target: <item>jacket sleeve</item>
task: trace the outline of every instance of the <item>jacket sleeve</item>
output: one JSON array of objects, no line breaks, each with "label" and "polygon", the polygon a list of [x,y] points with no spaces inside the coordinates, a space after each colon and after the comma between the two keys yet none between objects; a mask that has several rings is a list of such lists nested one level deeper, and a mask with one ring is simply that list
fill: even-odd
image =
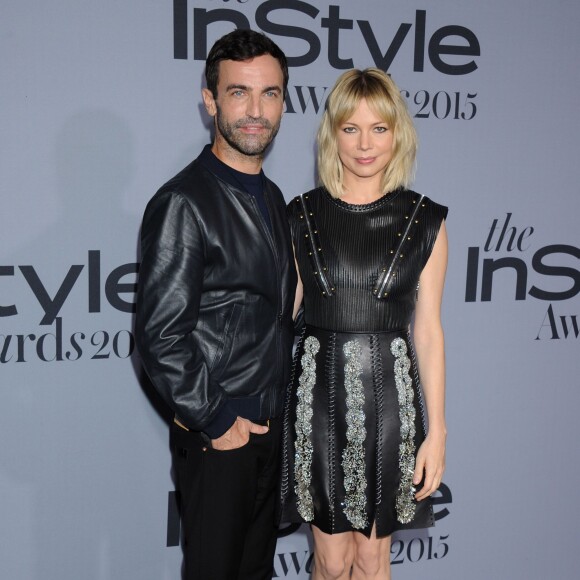
[{"label": "jacket sleeve", "polygon": [[179,192],[165,191],[157,194],[150,202],[145,212],[141,234],[141,262],[137,298],[137,309],[135,329],[136,343],[143,365],[155,388],[186,426],[196,431],[206,431],[212,439],[229,429],[237,416],[229,410],[227,394],[219,384],[213,380],[206,360],[198,346],[193,332],[197,323],[204,277],[205,257],[204,239],[192,208]]}]

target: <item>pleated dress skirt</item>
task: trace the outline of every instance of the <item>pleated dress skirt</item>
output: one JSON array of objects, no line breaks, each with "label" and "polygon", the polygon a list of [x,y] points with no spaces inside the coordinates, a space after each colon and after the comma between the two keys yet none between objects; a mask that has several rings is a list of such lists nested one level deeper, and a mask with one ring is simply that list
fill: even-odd
[{"label": "pleated dress skirt", "polygon": [[283,451],[279,517],[284,522],[307,522],[330,534],[356,530],[369,537],[374,525],[378,537],[384,537],[399,529],[430,527],[434,522],[431,499],[416,502],[412,480],[417,452],[425,437],[424,411],[418,373],[408,331],[369,333],[353,333],[333,332],[307,326],[295,354],[294,369],[285,407]]}]

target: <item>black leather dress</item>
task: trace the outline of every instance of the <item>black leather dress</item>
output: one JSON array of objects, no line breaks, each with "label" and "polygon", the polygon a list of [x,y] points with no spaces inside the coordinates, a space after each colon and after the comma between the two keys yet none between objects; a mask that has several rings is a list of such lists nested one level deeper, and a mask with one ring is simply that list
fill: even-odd
[{"label": "black leather dress", "polygon": [[448,209],[410,190],[398,189],[367,205],[351,205],[334,198],[322,187],[294,199],[288,209],[296,256],[304,288],[304,315],[306,326],[297,349],[284,419],[284,448],[280,505],[282,522],[311,522],[326,534],[357,530],[369,537],[374,523],[380,538],[400,529],[433,526],[431,500],[415,502],[412,480],[416,454],[425,436],[425,421],[419,377],[409,332],[420,277]]}]

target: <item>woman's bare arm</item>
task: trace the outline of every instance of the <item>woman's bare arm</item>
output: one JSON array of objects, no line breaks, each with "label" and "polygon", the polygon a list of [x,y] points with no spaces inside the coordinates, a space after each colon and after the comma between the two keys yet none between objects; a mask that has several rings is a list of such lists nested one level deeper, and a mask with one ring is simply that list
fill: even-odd
[{"label": "woman's bare arm", "polygon": [[417,457],[413,482],[416,486],[424,477],[424,486],[416,492],[416,500],[423,500],[439,488],[445,467],[445,444],[447,435],[444,404],[445,400],[445,365],[444,338],[440,313],[447,262],[448,245],[445,223],[443,222],[429,259],[421,275],[413,332],[413,337],[425,399],[429,428],[427,436],[420,448]]}]

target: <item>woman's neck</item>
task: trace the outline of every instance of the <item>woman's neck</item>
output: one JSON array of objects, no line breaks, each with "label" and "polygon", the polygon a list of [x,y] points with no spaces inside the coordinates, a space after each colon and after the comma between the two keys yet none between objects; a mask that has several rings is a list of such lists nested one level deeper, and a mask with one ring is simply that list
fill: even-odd
[{"label": "woman's neck", "polygon": [[344,192],[340,199],[345,202],[351,204],[358,204],[362,205],[371,203],[377,200],[383,196],[384,192],[374,188],[368,190],[360,189],[351,189],[344,186]]},{"label": "woman's neck", "polygon": [[382,197],[384,193],[381,189],[381,179],[369,179],[355,180],[346,178],[343,182],[343,193],[340,199],[349,204],[366,204],[371,203]]}]

